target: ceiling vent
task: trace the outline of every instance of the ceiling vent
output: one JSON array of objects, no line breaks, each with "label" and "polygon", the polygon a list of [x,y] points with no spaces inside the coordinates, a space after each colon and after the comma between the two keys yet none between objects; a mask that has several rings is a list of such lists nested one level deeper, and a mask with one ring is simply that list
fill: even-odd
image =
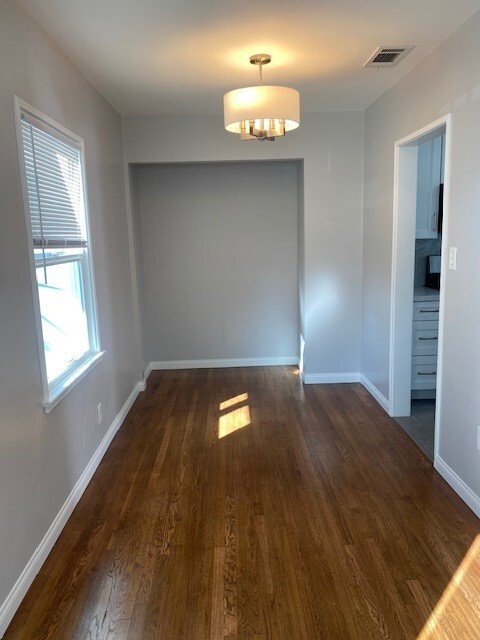
[{"label": "ceiling vent", "polygon": [[396,65],[413,49],[413,45],[405,45],[403,46],[381,46],[377,48],[364,65],[364,67],[376,67],[374,68],[392,67]]}]

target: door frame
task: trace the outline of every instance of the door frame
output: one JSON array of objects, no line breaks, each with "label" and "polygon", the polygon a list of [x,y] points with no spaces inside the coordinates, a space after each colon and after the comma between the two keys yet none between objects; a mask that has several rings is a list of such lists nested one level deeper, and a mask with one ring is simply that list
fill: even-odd
[{"label": "door frame", "polygon": [[416,195],[418,144],[434,137],[440,128],[445,130],[444,163],[444,195],[442,233],[440,293],[435,426],[435,459],[438,452],[438,438],[442,390],[443,354],[443,327],[445,303],[445,280],[448,263],[447,248],[448,242],[449,196],[451,143],[451,114],[449,113],[395,142],[394,173],[394,199],[392,249],[390,340],[389,399],[391,416],[410,415],[412,325],[413,299],[414,259],[416,212]]}]

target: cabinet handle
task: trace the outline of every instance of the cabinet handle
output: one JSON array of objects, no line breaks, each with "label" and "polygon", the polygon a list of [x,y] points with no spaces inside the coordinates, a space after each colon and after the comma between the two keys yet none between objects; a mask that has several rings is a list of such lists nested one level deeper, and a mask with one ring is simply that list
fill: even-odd
[{"label": "cabinet handle", "polygon": [[427,341],[438,340],[438,337],[436,336],[434,337],[419,337],[418,340],[421,341]]},{"label": "cabinet handle", "polygon": [[417,375],[422,376],[427,376],[436,375],[437,372],[435,371],[431,371],[433,372],[417,372]]},{"label": "cabinet handle", "polygon": [[421,309],[420,308],[419,313],[439,313],[439,309]]}]

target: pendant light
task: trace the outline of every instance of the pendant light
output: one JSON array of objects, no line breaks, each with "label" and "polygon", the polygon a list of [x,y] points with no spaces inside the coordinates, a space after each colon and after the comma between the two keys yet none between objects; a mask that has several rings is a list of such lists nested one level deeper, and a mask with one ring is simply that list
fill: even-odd
[{"label": "pendant light", "polygon": [[224,97],[224,121],[226,130],[230,132],[240,134],[241,140],[267,140],[272,141],[299,126],[300,122],[300,99],[299,92],[294,89],[281,86],[263,85],[263,77],[262,66],[271,62],[271,56],[267,54],[257,54],[250,57],[250,63],[259,67],[260,84],[256,86],[237,89],[226,93]]}]

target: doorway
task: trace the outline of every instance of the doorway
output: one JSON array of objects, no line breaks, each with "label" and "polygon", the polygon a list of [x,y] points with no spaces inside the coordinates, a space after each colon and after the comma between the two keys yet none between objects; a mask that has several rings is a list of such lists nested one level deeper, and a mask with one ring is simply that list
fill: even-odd
[{"label": "doorway", "polygon": [[[449,160],[450,154],[450,116],[448,115],[395,142],[394,218],[393,231],[390,362],[390,413],[431,458],[435,459],[438,428],[440,421],[440,403],[442,387],[442,354],[444,291],[443,283],[445,275],[447,248]],[[430,173],[425,177],[425,166],[429,167]]]}]

